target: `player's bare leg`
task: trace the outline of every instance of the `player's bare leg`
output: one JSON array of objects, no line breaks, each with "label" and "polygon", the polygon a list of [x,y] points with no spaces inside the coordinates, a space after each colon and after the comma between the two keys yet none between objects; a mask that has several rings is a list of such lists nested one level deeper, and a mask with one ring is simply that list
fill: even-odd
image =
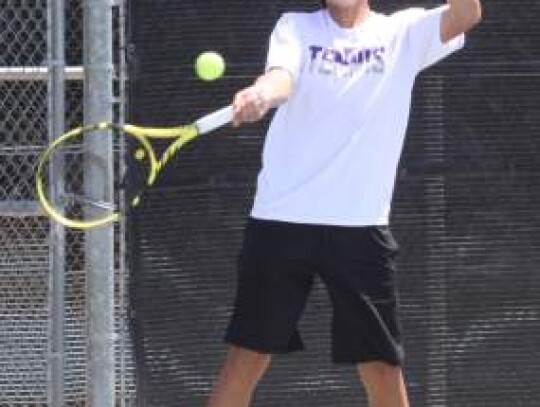
[{"label": "player's bare leg", "polygon": [[235,346],[231,346],[228,352],[223,366],[219,376],[214,385],[207,407],[248,407],[254,390],[258,382],[262,377],[270,364],[271,356]]},{"label": "player's bare leg", "polygon": [[409,407],[408,397],[401,367],[382,362],[375,361],[360,364],[357,368],[358,374],[363,382],[367,394],[370,407]]}]

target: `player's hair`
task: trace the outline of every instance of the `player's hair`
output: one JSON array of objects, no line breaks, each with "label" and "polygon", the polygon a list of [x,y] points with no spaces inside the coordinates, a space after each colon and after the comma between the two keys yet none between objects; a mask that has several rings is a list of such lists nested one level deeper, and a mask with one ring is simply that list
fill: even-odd
[{"label": "player's hair", "polygon": [[327,4],[326,6],[326,0],[321,0],[322,7],[326,8]]}]

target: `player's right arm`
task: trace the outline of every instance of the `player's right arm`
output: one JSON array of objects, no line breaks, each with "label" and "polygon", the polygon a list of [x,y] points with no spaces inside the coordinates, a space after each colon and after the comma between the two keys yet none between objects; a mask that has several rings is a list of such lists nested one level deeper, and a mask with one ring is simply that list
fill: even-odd
[{"label": "player's right arm", "polygon": [[286,12],[278,21],[270,37],[265,73],[256,79],[254,84],[242,90],[236,94],[233,101],[234,113],[233,124],[238,125],[244,122],[252,122],[261,119],[270,109],[274,108],[287,101],[292,92],[300,71],[301,59],[301,45],[300,36],[296,27],[297,21],[294,15]]}]

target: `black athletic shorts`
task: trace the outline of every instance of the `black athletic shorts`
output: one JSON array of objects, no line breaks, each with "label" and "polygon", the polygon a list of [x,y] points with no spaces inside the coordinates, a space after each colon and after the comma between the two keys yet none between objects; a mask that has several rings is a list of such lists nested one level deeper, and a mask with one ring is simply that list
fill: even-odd
[{"label": "black athletic shorts", "polygon": [[354,227],[300,224],[263,220],[249,219],[245,231],[243,246],[239,255],[238,282],[234,311],[224,339],[227,343],[268,354],[286,353],[303,349],[303,343],[297,327],[315,276],[319,276],[328,290],[333,308],[332,321],[332,358],[334,362],[354,364],[370,361],[383,361],[396,365],[403,363],[403,353],[398,325],[394,259],[399,248],[387,226]]}]

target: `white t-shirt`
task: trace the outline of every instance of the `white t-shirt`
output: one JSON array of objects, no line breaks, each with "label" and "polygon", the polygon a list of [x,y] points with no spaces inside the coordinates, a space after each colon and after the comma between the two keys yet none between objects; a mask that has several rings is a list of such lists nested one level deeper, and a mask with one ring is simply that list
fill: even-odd
[{"label": "white t-shirt", "polygon": [[445,44],[440,39],[441,14],[447,5],[429,10],[411,8],[389,15],[373,13],[361,26],[349,29],[341,28],[325,9],[310,13],[286,13],[280,18],[271,35],[266,69],[278,67],[291,71],[295,84],[294,91],[287,102],[278,108],[269,127],[263,151],[262,168],[259,174],[255,199],[251,214],[254,218],[313,224],[354,226],[387,224],[397,168],[403,145],[409,113],[412,89],[415,78],[420,71],[463,46],[464,36],[460,36]]}]

